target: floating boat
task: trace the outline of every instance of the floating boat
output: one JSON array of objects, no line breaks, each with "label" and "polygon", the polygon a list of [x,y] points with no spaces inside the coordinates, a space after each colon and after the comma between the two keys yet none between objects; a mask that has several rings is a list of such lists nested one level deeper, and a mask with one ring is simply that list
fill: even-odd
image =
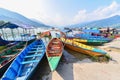
[{"label": "floating boat", "polygon": [[4,80],[25,80],[29,79],[29,78],[32,74],[33,70],[34,71],[38,64],[41,60],[45,53],[45,46],[42,40],[40,39],[41,40],[37,40],[33,42],[24,49],[14,60],[6,71],[1,79]]},{"label": "floating boat", "polygon": [[46,50],[46,54],[49,64],[51,71],[54,71],[56,69],[59,62],[61,58],[63,50],[63,44],[61,40],[57,38],[53,38],[49,43]]},{"label": "floating boat", "polygon": [[80,43],[70,39],[61,38],[61,40],[65,43],[65,47],[66,47],[72,50],[85,54],[92,56],[103,56],[107,53],[104,51],[93,47]]}]

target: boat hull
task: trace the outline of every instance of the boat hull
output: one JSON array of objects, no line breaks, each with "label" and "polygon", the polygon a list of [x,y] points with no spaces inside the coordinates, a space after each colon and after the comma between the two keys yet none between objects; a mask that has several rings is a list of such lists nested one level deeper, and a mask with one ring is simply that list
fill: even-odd
[{"label": "boat hull", "polygon": [[[13,55],[15,56],[13,56],[9,58],[10,57],[4,57],[6,58],[3,57],[4,59],[0,61],[1,65],[0,63],[1,67],[0,65],[0,79],[5,72],[11,63],[19,53],[23,48],[24,48],[25,42],[20,42],[22,43],[21,46],[24,46],[20,48],[22,49],[20,50],[14,54]],[[0,55],[2,56],[0,57],[5,56],[3,55],[7,56],[8,55],[6,51],[7,51],[11,49],[11,48],[15,48],[14,49],[21,44],[19,44],[19,43],[15,45],[10,47],[8,50],[7,49],[3,51]],[[9,52],[9,54],[10,54],[10,53]]]},{"label": "boat hull", "polygon": [[[51,71],[54,71],[57,67],[62,55],[63,48],[63,44],[61,40],[57,38],[53,38],[49,43],[47,47],[46,54],[48,61]],[[59,44],[55,44],[58,46],[54,47],[56,45],[52,44],[57,41],[58,43]]]},{"label": "boat hull", "polygon": [[103,56],[107,53],[105,51],[95,48],[91,46],[90,46],[77,42],[72,39],[62,38],[60,38],[65,45],[65,47],[67,47],[72,50],[82,53],[93,56]]},{"label": "boat hull", "polygon": [[89,45],[98,46],[103,44],[107,42],[107,41],[98,40],[88,39],[77,39],[73,38],[73,40],[78,42],[81,43]]},{"label": "boat hull", "polygon": [[57,67],[60,60],[61,56],[59,57],[48,57],[48,59],[51,71],[54,71]]},{"label": "boat hull", "polygon": [[[19,45],[24,47],[21,47],[21,50],[20,48],[18,53],[17,51],[17,54],[9,59],[8,58],[8,62],[7,62],[3,65],[0,67],[0,79],[2,77],[5,72],[12,62],[16,57],[19,53],[19,52],[23,50],[25,45],[28,45],[34,41],[35,41],[35,39],[31,39],[33,40],[29,40],[26,44],[24,41],[20,43],[23,43]],[[14,47],[18,46],[19,43],[16,45],[10,46],[12,47]],[[5,50],[1,52],[3,52],[7,50]],[[10,47],[9,46],[9,48],[10,48]],[[3,53],[1,53],[1,54],[2,54]]]},{"label": "boat hull", "polygon": [[65,44],[65,47],[75,51],[78,52],[88,55],[93,56],[101,56],[104,55],[97,52],[94,52],[89,50],[85,50],[85,49],[74,46],[69,44]]},{"label": "boat hull", "polygon": [[7,70],[4,74],[2,78],[2,80],[17,80],[15,79],[20,80],[27,80],[34,71],[40,61],[44,55],[45,51],[45,48],[44,44],[42,40],[37,40],[35,41],[25,48],[14,60]]}]

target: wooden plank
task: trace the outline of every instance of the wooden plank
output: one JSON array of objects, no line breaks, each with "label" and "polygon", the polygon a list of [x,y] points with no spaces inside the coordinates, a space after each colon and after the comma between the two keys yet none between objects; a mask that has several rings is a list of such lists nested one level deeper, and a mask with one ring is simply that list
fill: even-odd
[{"label": "wooden plank", "polygon": [[17,54],[12,54],[14,55],[7,55],[1,56],[2,58],[11,57],[15,56]]},{"label": "wooden plank", "polygon": [[44,50],[37,49],[39,50],[30,51],[27,53],[32,53],[41,52]]},{"label": "wooden plank", "polygon": [[33,45],[36,47],[42,47],[44,45]]},{"label": "wooden plank", "polygon": [[20,64],[29,64],[30,63],[39,62],[39,60],[33,60],[31,61],[24,61]]},{"label": "wooden plank", "polygon": [[40,56],[44,54],[32,54],[34,55],[25,56],[25,58],[34,57]]},{"label": "wooden plank", "polygon": [[42,48],[38,48],[40,47],[36,48],[31,48],[34,49],[44,49]]}]

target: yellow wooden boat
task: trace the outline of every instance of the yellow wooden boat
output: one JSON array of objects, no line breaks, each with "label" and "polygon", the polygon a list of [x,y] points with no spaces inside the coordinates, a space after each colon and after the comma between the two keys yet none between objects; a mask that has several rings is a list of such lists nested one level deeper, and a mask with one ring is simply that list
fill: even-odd
[{"label": "yellow wooden boat", "polygon": [[66,47],[72,50],[85,54],[92,56],[102,56],[106,54],[106,52],[102,50],[95,48],[91,46],[86,45],[75,41],[71,39],[69,39],[61,38],[61,40],[65,43],[65,47]]}]

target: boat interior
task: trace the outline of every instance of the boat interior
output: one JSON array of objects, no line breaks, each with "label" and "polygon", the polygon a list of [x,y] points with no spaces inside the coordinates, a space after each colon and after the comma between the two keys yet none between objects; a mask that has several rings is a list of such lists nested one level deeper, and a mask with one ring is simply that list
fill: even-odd
[{"label": "boat interior", "polygon": [[63,46],[63,45],[61,41],[58,39],[56,38],[52,40],[48,46],[48,56],[60,56],[62,53],[61,54]]},{"label": "boat interior", "polygon": [[[21,43],[17,43],[16,45],[9,47],[3,51],[1,52],[0,57],[0,65],[2,66],[6,64],[6,63],[10,61],[10,58],[11,60],[14,56],[18,55],[16,54],[18,53],[23,49],[25,43],[23,42],[19,42]],[[21,50],[19,50],[20,48]]]},{"label": "boat interior", "polygon": [[42,58],[42,57],[45,52],[45,47],[42,43],[41,45],[41,42],[36,43],[38,44],[35,43],[30,45],[20,54],[18,56],[11,65],[6,74],[4,75],[7,75],[3,78],[8,79],[10,79],[11,80],[15,78],[16,76],[17,78],[17,80],[23,80],[27,77],[24,76],[28,76],[31,72],[33,69],[34,71],[34,69]]}]

